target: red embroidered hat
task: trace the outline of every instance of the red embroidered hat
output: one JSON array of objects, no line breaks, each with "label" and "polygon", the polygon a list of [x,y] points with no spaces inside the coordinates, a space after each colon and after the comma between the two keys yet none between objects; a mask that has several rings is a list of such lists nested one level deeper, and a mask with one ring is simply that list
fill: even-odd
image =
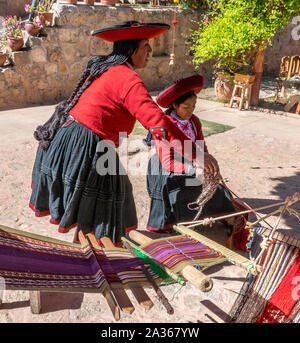
[{"label": "red embroidered hat", "polygon": [[97,37],[106,41],[113,42],[121,40],[136,39],[150,39],[156,37],[165,32],[171,27],[167,24],[159,23],[140,23],[136,21],[128,21],[118,25],[110,26],[94,30],[91,33],[92,35]]},{"label": "red embroidered hat", "polygon": [[178,81],[173,85],[168,88],[161,93],[160,93],[156,99],[157,104],[163,108],[167,108],[171,107],[172,103],[178,98],[182,95],[190,91],[194,90],[196,92],[194,93],[199,93],[202,89],[204,85],[204,81],[202,76],[198,74],[192,76]]}]

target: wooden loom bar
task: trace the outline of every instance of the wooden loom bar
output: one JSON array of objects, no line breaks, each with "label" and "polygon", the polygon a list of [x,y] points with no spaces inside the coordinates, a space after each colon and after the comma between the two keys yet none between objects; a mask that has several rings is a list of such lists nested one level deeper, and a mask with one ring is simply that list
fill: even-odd
[{"label": "wooden loom bar", "polygon": [[[192,283],[192,284],[203,292],[207,292],[211,290],[213,286],[213,282],[210,277],[207,276],[200,271],[194,267],[190,265],[188,265],[183,268],[181,272],[180,272],[185,279]],[[129,237],[133,240],[142,245],[143,244],[149,244],[154,243],[152,239],[139,232],[135,230],[133,230],[129,232]]]},{"label": "wooden loom bar", "polygon": [[[145,291],[142,287],[131,287],[130,289],[136,299],[141,306],[148,310],[148,309],[152,308],[153,304],[153,303]],[[103,244],[105,248],[113,248],[115,247],[111,240],[107,237],[104,237],[100,239],[101,243]],[[98,243],[94,235],[95,234],[88,234],[89,239],[94,241],[94,242]]]},{"label": "wooden loom bar", "polygon": [[[123,288],[114,288],[110,287],[113,294],[114,295],[121,310],[127,313],[131,314],[134,310],[135,309],[128,296],[126,292]],[[95,237],[95,236],[90,234],[86,236],[88,240],[92,245],[95,249],[100,247]]]},{"label": "wooden loom bar", "polygon": [[253,266],[253,262],[241,255],[206,237],[194,231],[183,226],[175,225],[174,229],[182,234],[186,234],[191,237],[206,245],[215,250],[218,251],[225,256],[228,260],[237,265],[249,271],[251,274],[256,275],[257,273],[262,271],[262,266],[258,265]]},{"label": "wooden loom bar", "polygon": [[[115,299],[110,286],[108,284],[103,293],[103,295],[107,302],[109,306],[116,321],[120,319],[120,309]],[[81,230],[78,234],[78,237],[81,244],[83,245],[87,243],[88,243]]]}]

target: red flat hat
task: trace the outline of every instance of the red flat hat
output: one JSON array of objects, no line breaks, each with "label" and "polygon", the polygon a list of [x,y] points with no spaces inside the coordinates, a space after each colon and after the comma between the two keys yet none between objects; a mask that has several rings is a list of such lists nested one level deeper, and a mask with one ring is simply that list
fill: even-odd
[{"label": "red flat hat", "polygon": [[94,30],[91,33],[92,35],[97,37],[106,41],[113,42],[122,40],[135,39],[150,39],[156,37],[165,32],[171,27],[167,24],[159,23],[140,23],[136,21],[128,21],[118,25],[106,27]]},{"label": "red flat hat", "polygon": [[161,93],[160,93],[156,99],[157,104],[163,108],[167,108],[171,107],[172,103],[178,98],[182,95],[186,93],[191,91],[195,91],[196,94],[200,92],[202,89],[204,85],[204,81],[202,76],[198,74],[192,76],[178,81],[173,85],[168,88]]}]

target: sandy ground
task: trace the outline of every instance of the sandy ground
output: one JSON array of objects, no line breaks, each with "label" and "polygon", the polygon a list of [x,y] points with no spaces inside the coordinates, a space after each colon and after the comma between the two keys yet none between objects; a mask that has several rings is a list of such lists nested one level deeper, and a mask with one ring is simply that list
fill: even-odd
[{"label": "sandy ground", "polygon": [[[222,174],[229,187],[245,201],[254,207],[262,206],[284,200],[287,196],[300,191],[300,117],[286,117],[255,112],[230,109],[220,104],[202,100],[198,105],[196,113],[201,118],[234,126],[235,128],[224,133],[211,136],[206,139],[209,150],[218,160]],[[30,191],[31,173],[37,145],[32,136],[32,129],[48,117],[54,107],[49,106],[43,109],[43,119],[38,119],[37,114],[42,108],[34,108],[28,116],[27,125],[21,125],[24,116],[17,110],[0,113],[1,140],[0,145],[0,223],[7,226],[71,242],[74,230],[66,234],[59,234],[55,225],[50,224],[48,217],[36,218],[28,206]],[[176,284],[161,287],[176,312],[169,316],[152,289],[146,290],[155,305],[148,311],[140,307],[130,292],[128,294],[136,308],[132,315],[121,313],[121,322],[127,323],[150,322],[157,323],[172,322],[176,323],[187,322],[213,322],[226,319],[246,275],[245,271],[227,262],[209,269],[205,273],[213,278],[214,289],[209,293],[202,292],[189,283],[183,287]],[[105,300],[101,295],[77,293],[42,293],[42,313],[36,316],[30,312],[28,291],[5,291],[2,305],[0,309],[0,323],[15,322],[62,322],[66,323],[89,322],[101,323],[114,321]],[[139,230],[144,230],[148,218],[149,208],[149,199],[146,189],[146,179],[144,175],[129,175],[133,186],[139,222]],[[282,222],[281,228],[299,238],[299,221],[287,215]],[[131,148],[138,146],[140,151],[131,158],[147,161],[147,152],[141,143],[141,137],[133,136],[130,139]],[[294,207],[300,212],[299,205]],[[272,217],[271,224],[276,219]]]}]

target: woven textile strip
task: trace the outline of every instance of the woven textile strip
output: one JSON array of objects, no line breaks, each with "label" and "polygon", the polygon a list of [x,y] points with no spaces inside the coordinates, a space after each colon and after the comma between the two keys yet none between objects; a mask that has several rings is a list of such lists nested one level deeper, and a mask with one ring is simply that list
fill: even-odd
[{"label": "woven textile strip", "polygon": [[223,255],[196,240],[184,235],[179,235],[181,236],[168,237],[168,241],[164,239],[158,239],[149,244],[142,245],[141,249],[150,255],[155,260],[177,273],[183,269],[188,264],[198,267],[202,270],[217,264],[222,263],[227,260]]},{"label": "woven textile strip", "polygon": [[[297,320],[298,316],[297,300],[292,300],[287,295],[292,293],[293,287],[291,281],[299,277],[300,284],[299,265],[299,248],[281,241],[278,241],[273,237],[273,243],[265,255],[263,261],[263,271],[255,277],[247,277],[247,281],[242,288],[240,297],[238,298],[231,311],[231,316],[233,321],[238,322],[285,322]],[[276,318],[272,318],[272,310]],[[258,255],[260,251],[258,250],[254,253]],[[284,311],[280,314],[277,310]],[[285,300],[280,300],[283,296]],[[255,238],[261,238],[259,235]],[[287,242],[289,239],[285,239]]]},{"label": "woven textile strip", "polygon": [[143,283],[147,284],[145,275],[140,271],[140,265],[145,262],[138,258],[133,258],[127,250],[118,248],[105,249],[103,248],[92,249],[88,244],[82,246],[78,244],[69,243],[38,235],[36,235],[5,227],[0,225],[0,274],[5,280],[6,289],[52,290],[57,289],[61,291],[99,292],[103,292],[109,283],[113,287],[117,288],[141,286]]},{"label": "woven textile strip", "polygon": [[298,253],[298,257],[295,259],[293,264],[284,278],[268,302],[266,307],[261,315],[257,318],[256,322],[261,323],[280,323],[287,322],[290,315],[293,309],[300,297],[300,291],[298,295],[297,289],[294,287],[293,281],[299,279],[300,279],[300,256]]}]

